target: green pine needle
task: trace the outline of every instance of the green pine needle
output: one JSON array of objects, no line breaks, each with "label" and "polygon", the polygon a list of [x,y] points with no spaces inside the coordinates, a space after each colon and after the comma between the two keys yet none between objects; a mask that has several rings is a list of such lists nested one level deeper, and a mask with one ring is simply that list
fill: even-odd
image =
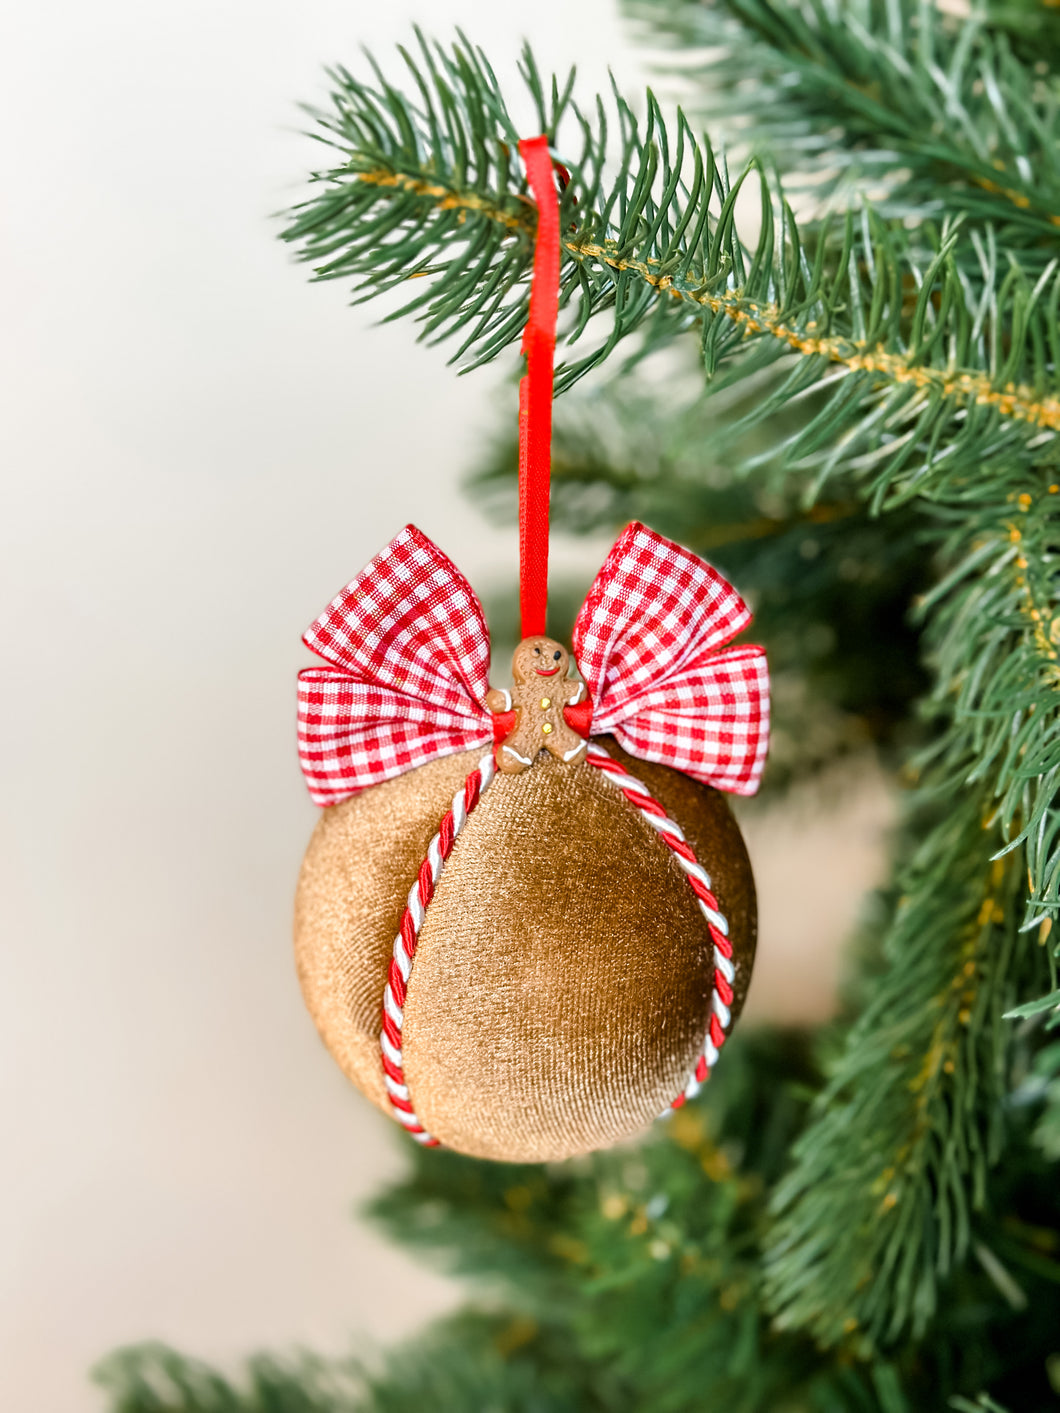
[{"label": "green pine needle", "polygon": [[[681,72],[696,83],[698,113],[715,128],[772,155],[791,174],[792,187],[821,207],[847,205],[855,191],[873,192],[878,205],[890,215],[940,218],[946,213],[991,223],[1006,246],[1018,246],[1023,260],[1038,268],[1055,253],[1060,216],[1060,148],[1057,143],[1058,105],[1055,64],[1060,55],[1060,24],[1046,7],[1029,8],[1023,26],[1014,5],[974,6],[967,17],[943,12],[927,0],[849,0],[840,7],[817,3],[795,5],[779,0],[628,0],[624,7],[651,42],[673,45],[682,55]],[[1021,35],[1034,42],[1026,63],[1019,52]]]},{"label": "green pine needle", "polygon": [[[748,378],[782,360],[786,374],[749,417],[760,421],[811,389],[826,391],[820,410],[785,450],[792,463],[816,462],[824,478],[842,464],[871,469],[876,503],[938,492],[987,459],[1031,458],[1060,425],[1053,371],[1060,348],[1060,277],[1054,260],[1032,275],[999,249],[991,231],[967,234],[976,262],[974,277],[956,257],[961,225],[924,223],[914,231],[877,217],[868,204],[830,228],[801,232],[774,176],[755,159],[730,184],[724,164],[679,111],[669,124],[649,92],[643,129],[621,95],[580,108],[572,96],[573,80],[545,85],[528,49],[521,70],[541,123],[572,175],[561,202],[563,240],[561,290],[566,346],[579,346],[606,325],[590,350],[559,366],[556,390],[563,391],[622,347],[639,358],[686,332],[697,334],[705,370],[716,381]],[[516,343],[525,323],[535,217],[516,154],[518,137],[491,69],[464,40],[447,50],[421,40],[417,57],[404,52],[409,91],[337,69],[329,110],[315,112],[319,135],[342,159],[314,176],[314,193],[294,210],[284,234],[320,280],[348,280],[358,301],[422,279],[424,288],[386,317],[414,316],[426,340],[458,339],[454,357],[475,368]],[[737,196],[750,182],[758,187],[761,231],[754,242],[740,239]]]}]

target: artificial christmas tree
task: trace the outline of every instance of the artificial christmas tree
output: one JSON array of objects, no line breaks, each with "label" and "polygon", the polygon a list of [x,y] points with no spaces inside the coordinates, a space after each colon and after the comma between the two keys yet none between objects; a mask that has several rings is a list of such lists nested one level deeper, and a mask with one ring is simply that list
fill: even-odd
[{"label": "artificial christmas tree", "polygon": [[[549,1168],[492,1166],[447,1153],[417,1151],[408,1183],[380,1198],[376,1213],[407,1241],[448,1248],[456,1268],[489,1276],[507,1295],[440,1328],[382,1371],[259,1364],[244,1391],[165,1351],[118,1355],[103,1373],[119,1410],[500,1408],[821,1410],[1052,1409],[1060,1400],[1060,1057],[1054,919],[1060,886],[1060,610],[1057,605],[1060,252],[1060,21],[1052,9],[1017,2],[955,15],[914,1],[641,0],[630,16],[681,46],[687,112],[753,155],[737,182],[686,116],[666,117],[650,96],[641,123],[626,105],[576,108],[569,84],[544,84],[528,54],[524,76],[569,182],[561,197],[561,330],[574,347],[558,375],[554,518],[582,529],[642,518],[713,560],[751,596],[776,679],[777,788],[844,750],[873,749],[903,774],[906,798],[893,878],[859,947],[859,973],[845,1021],[819,1037],[737,1039],[703,1094],[642,1147]],[[408,55],[405,83],[336,72],[332,107],[319,117],[337,155],[286,232],[320,278],[352,281],[367,295],[415,281],[408,311],[471,366],[506,353],[522,332],[535,227],[508,108],[485,59],[465,44]],[[475,479],[503,504],[513,459],[502,452]],[[759,233],[749,239],[737,192],[750,181],[761,190]],[[666,361],[667,378],[641,376],[651,356]],[[680,361],[687,345],[698,345],[698,375]]]}]

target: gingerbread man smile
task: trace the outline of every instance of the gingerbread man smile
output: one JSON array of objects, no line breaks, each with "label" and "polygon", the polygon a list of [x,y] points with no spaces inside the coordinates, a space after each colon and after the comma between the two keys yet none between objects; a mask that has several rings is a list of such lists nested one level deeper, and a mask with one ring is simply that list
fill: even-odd
[{"label": "gingerbread man smile", "polygon": [[[587,742],[567,723],[563,709],[581,702],[586,694],[584,684],[567,680],[569,654],[558,642],[546,637],[533,637],[521,641],[513,656],[512,669],[514,685],[511,692],[491,688],[485,700],[487,708],[496,715],[515,711],[515,727],[497,746],[496,756],[499,769],[508,774],[520,773],[531,765],[542,749],[559,759],[569,763],[583,758]],[[550,695],[543,697],[532,679],[557,676],[562,679],[549,689]]]},{"label": "gingerbread man smile", "polygon": [[[561,660],[564,654],[562,648],[551,655],[555,665],[550,666],[540,665],[533,667],[536,674],[540,676],[552,676],[559,672]],[[535,655],[542,650],[535,648],[534,651]],[[548,658],[543,659],[547,662]]]}]

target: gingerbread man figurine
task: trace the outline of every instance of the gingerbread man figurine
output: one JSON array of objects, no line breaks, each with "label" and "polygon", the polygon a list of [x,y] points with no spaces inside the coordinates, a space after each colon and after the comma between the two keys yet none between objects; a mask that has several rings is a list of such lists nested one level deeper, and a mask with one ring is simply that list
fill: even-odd
[{"label": "gingerbread man figurine", "polygon": [[491,688],[485,699],[485,705],[495,715],[515,712],[515,726],[496,748],[498,770],[510,774],[520,773],[530,767],[541,750],[545,749],[554,757],[568,763],[580,760],[588,744],[565,719],[564,708],[582,703],[587,693],[584,684],[568,680],[569,654],[558,642],[543,636],[525,638],[517,647],[512,660],[513,689],[509,691]]}]

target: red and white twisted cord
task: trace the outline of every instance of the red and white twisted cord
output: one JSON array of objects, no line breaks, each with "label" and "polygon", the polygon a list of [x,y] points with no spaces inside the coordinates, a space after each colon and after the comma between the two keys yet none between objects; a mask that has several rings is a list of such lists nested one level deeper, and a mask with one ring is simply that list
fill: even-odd
[{"label": "red and white twisted cord", "polygon": [[732,986],[735,972],[727,920],[721,912],[708,875],[699,862],[679,826],[669,816],[643,783],[634,777],[600,745],[590,741],[586,759],[603,774],[640,813],[671,851],[684,873],[707,923],[713,945],[714,976],[709,1023],[702,1050],[692,1075],[682,1092],[671,1104],[670,1109],[678,1108],[697,1094],[716,1062],[731,1022]]},{"label": "red and white twisted cord", "polygon": [[395,942],[383,999],[382,1029],[380,1039],[385,1085],[393,1114],[415,1140],[425,1146],[438,1146],[439,1141],[427,1132],[414,1112],[403,1068],[403,1012],[409,979],[421,929],[438,880],[459,833],[495,776],[494,758],[491,751],[483,757],[454,797],[451,807],[442,818],[438,831],[431,841],[415,882],[411,888]]},{"label": "red and white twisted cord", "polygon": [[[425,1146],[439,1146],[439,1141],[424,1128],[414,1111],[403,1068],[403,1009],[419,935],[439,877],[461,830],[496,774],[493,753],[484,756],[455,797],[430,844],[415,883],[411,888],[395,942],[383,999],[383,1022],[380,1040],[385,1083],[393,1114],[415,1140]],[[696,897],[712,938],[714,971],[710,1019],[701,1054],[690,1079],[665,1114],[678,1107],[697,1094],[717,1059],[731,1021],[734,971],[727,921],[721,912],[709,878],[681,830],[641,781],[634,777],[599,744],[589,742],[586,759],[618,789],[672,851]]]}]

